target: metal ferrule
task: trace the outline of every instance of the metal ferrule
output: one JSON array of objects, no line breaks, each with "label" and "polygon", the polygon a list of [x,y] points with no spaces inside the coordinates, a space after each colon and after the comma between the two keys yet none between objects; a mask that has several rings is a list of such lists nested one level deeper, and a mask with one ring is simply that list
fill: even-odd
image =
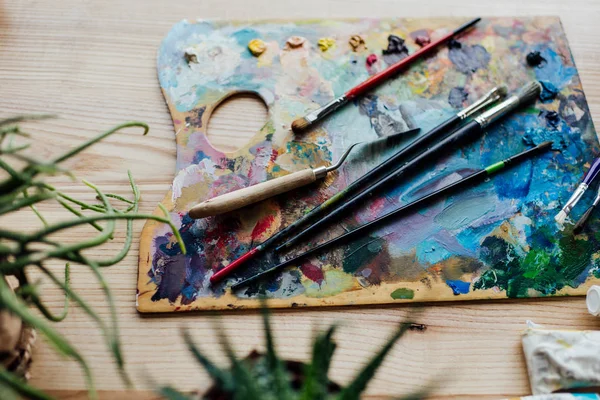
[{"label": "metal ferrule", "polygon": [[519,97],[515,96],[512,96],[505,100],[501,103],[486,111],[474,119],[482,128],[486,127],[496,120],[514,109],[520,104]]},{"label": "metal ferrule", "polygon": [[568,215],[578,202],[581,198],[587,189],[588,185],[584,183],[581,183],[570,198],[565,205],[562,210],[563,211]]},{"label": "metal ferrule", "polygon": [[315,178],[317,179],[321,179],[325,177],[326,176],[328,172],[328,168],[323,166],[313,169],[313,173],[315,174]]},{"label": "metal ferrule", "polygon": [[307,114],[304,118],[309,124],[311,124],[316,121],[328,114],[336,110],[347,103],[348,99],[344,94],[343,96],[337,98],[318,109],[311,112]]},{"label": "metal ferrule", "polygon": [[600,204],[600,188],[593,202],[593,206],[595,207],[599,205],[597,204]]},{"label": "metal ferrule", "polygon": [[457,116],[462,120],[463,120],[482,110],[484,108],[492,104],[500,99],[504,97],[499,91],[499,87],[495,87],[487,93],[482,97],[469,106],[457,113]]}]

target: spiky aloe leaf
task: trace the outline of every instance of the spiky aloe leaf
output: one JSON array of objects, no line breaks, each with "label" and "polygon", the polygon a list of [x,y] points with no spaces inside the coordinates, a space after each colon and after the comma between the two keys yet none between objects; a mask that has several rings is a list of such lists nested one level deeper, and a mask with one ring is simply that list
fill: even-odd
[{"label": "spiky aloe leaf", "polygon": [[290,397],[292,391],[290,385],[290,381],[281,361],[276,354],[275,345],[270,322],[269,311],[263,300],[261,310],[263,321],[263,325],[265,337],[266,353],[266,358],[268,370],[273,382],[277,394],[280,398],[285,399]]},{"label": "spiky aloe leaf", "polygon": [[157,392],[163,397],[168,400],[191,400],[191,397],[188,396],[184,394],[169,386],[166,386],[159,388]]},{"label": "spiky aloe leaf", "polygon": [[347,387],[343,389],[341,393],[337,397],[338,400],[357,400],[360,398],[360,394],[365,390],[368,384],[375,374],[376,370],[380,367],[384,359],[394,345],[406,332],[410,328],[410,323],[402,323],[382,348],[359,373]]},{"label": "spiky aloe leaf", "polygon": [[189,350],[197,361],[205,370],[217,385],[221,386],[224,390],[229,391],[233,390],[234,385],[228,372],[222,370],[218,367],[200,351],[193,341],[187,329],[184,329],[182,334],[185,342]]},{"label": "spiky aloe leaf", "polygon": [[321,400],[327,398],[329,381],[328,374],[329,368],[333,354],[337,345],[331,340],[337,327],[334,325],[324,332],[317,335],[314,340],[311,363],[307,366],[305,380],[301,392],[301,400]]},{"label": "spiky aloe leaf", "polygon": [[237,358],[228,337],[225,333],[220,321],[215,321],[216,330],[219,334],[219,341],[231,364],[232,381],[234,385],[232,392],[233,398],[236,400],[260,400],[265,399],[265,393],[261,391],[247,364]]}]

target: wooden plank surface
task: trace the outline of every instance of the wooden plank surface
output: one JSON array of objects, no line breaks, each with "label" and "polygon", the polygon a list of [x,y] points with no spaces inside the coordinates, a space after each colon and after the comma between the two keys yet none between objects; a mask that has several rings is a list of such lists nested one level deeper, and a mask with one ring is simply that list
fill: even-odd
[{"label": "wooden plank surface", "polygon": [[[417,2],[390,0],[306,0],[301,2],[285,0],[215,0],[166,2],[157,0],[66,0],[58,2],[31,0],[7,0],[0,3],[0,116],[29,112],[49,112],[61,114],[61,119],[26,126],[40,136],[35,146],[40,157],[55,154],[117,123],[133,119],[148,122],[152,131],[144,138],[135,130],[112,137],[67,164],[76,174],[117,193],[128,194],[126,170],[131,169],[143,193],[142,211],[151,212],[168,189],[173,177],[175,154],[172,125],[156,79],[155,57],[159,42],[173,24],[183,18],[322,18],[345,17],[521,15],[559,15],[567,32],[596,126],[600,126],[600,48],[598,44],[600,4],[597,0],[507,0],[502,2],[465,0]],[[549,300],[456,303],[425,306],[418,322],[428,325],[425,332],[411,332],[393,351],[367,391],[373,398],[410,392],[427,384],[430,379],[444,379],[436,398],[500,399],[529,392],[519,339],[527,318],[555,329],[600,329],[600,320],[586,314],[583,298],[561,298]],[[117,266],[104,271],[119,306],[121,332],[128,368],[138,390],[150,390],[149,381],[170,383],[187,390],[208,387],[207,377],[194,363],[179,338],[180,327],[188,326],[209,355],[223,362],[211,324],[212,316],[201,314],[142,316],[136,313],[134,305],[140,223],[136,223],[135,244],[129,256]],[[332,377],[341,383],[346,382],[410,310],[405,306],[275,311],[273,319],[280,351],[285,357],[306,359],[313,327],[324,327],[335,321],[344,323],[337,336],[339,347],[333,364]],[[80,309],[75,309],[58,328],[82,351],[92,366],[98,387],[104,391],[103,398],[154,398],[149,392],[117,395],[124,388],[115,371],[100,333]],[[85,397],[83,380],[77,364],[65,361],[43,342],[36,348],[32,383],[70,399]],[[211,131],[225,146],[242,145],[261,116],[261,109],[247,98],[238,108],[211,122]],[[254,312],[231,312],[224,317],[224,323],[240,354],[262,346],[260,317]],[[108,317],[108,309],[100,290],[87,270],[73,270],[73,285],[96,307],[102,317]],[[57,181],[68,192],[91,200],[92,194],[81,185],[60,177]],[[63,302],[58,291],[48,288],[44,293],[49,304],[58,309]],[[97,257],[112,254],[120,248],[118,240],[90,254]],[[38,225],[30,215],[6,223],[20,223],[28,230]],[[56,206],[43,210],[53,220],[62,215]]]}]

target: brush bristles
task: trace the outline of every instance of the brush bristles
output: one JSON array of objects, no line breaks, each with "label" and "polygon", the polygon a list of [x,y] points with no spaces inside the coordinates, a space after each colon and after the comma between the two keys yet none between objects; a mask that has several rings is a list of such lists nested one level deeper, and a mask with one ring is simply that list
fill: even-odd
[{"label": "brush bristles", "polygon": [[563,225],[566,220],[568,214],[563,210],[561,210],[554,218],[557,223]]},{"label": "brush bristles", "polygon": [[537,81],[532,81],[519,90],[519,91],[516,95],[519,99],[519,104],[524,104],[532,102],[536,100],[539,96],[542,90],[541,84]]},{"label": "brush bristles", "polygon": [[502,85],[497,87],[497,93],[500,97],[504,97],[507,95],[508,91],[508,87],[506,85]]},{"label": "brush bristles", "polygon": [[310,125],[308,121],[304,118],[301,118],[294,121],[293,122],[291,126],[292,131],[296,132],[294,133],[299,133],[303,131]]}]

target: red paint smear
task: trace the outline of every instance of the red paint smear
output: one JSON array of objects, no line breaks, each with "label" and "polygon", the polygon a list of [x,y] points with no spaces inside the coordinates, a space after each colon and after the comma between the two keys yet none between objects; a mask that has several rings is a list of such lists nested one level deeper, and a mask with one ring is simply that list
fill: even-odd
[{"label": "red paint smear", "polygon": [[274,163],[278,156],[278,151],[274,149],[273,148],[271,152],[270,163]]},{"label": "red paint smear", "polygon": [[268,230],[275,221],[275,217],[272,215],[266,217],[257,223],[254,228],[251,235],[252,240],[257,240],[264,233]]},{"label": "red paint smear", "polygon": [[386,198],[384,197],[380,197],[373,201],[369,208],[371,215],[374,215],[380,212],[384,207],[386,202]]},{"label": "red paint smear", "polygon": [[300,268],[300,269],[304,276],[320,285],[324,279],[324,274],[322,270],[318,267],[310,262],[305,262]]},{"label": "red paint smear", "polygon": [[378,58],[376,54],[372,54],[367,57],[366,62],[367,66],[370,67],[378,61]]}]

